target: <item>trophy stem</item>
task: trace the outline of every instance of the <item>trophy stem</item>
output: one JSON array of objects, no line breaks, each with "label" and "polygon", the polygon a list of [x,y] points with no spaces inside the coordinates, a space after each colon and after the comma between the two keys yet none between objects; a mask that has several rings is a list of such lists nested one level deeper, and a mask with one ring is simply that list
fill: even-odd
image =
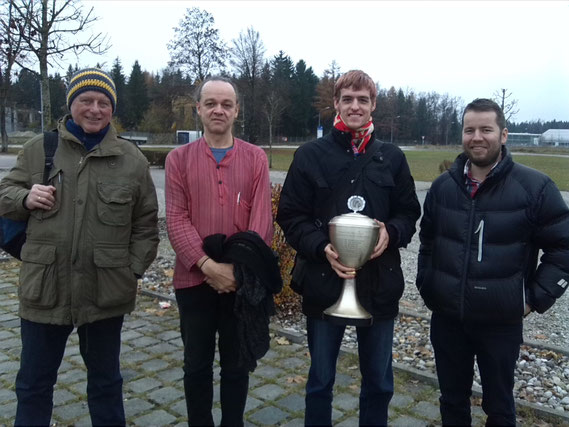
[{"label": "trophy stem", "polygon": [[358,299],[356,291],[356,278],[344,279],[342,292],[336,303],[326,309],[323,313],[323,318],[337,324],[357,326],[370,326],[373,322],[373,318],[369,312],[362,307]]}]

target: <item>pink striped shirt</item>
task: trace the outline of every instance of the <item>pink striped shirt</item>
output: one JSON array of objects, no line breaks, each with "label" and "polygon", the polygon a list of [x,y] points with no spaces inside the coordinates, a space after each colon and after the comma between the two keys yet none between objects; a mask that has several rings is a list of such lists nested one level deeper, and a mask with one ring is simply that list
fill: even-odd
[{"label": "pink striped shirt", "polygon": [[235,138],[233,149],[229,150],[221,162],[217,164],[204,138],[196,141],[173,150],[166,159],[165,178],[166,215],[169,238],[176,255],[173,283],[176,289],[195,286],[203,282],[205,277],[195,264],[205,254],[202,248],[202,240],[210,234],[221,233],[230,236],[239,231],[255,230],[270,246],[273,234],[273,224],[271,208],[271,196],[268,163],[266,155],[262,149],[239,139]]}]

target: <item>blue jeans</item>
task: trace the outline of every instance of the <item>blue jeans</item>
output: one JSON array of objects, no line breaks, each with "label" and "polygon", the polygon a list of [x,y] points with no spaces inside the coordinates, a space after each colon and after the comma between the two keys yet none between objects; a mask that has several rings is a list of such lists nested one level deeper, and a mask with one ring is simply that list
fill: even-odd
[{"label": "blue jeans", "polygon": [[440,403],[440,410],[443,425],[471,425],[470,398],[474,372],[474,364],[475,356],[480,371],[483,393],[482,409],[488,415],[486,425],[516,425],[515,404],[513,393],[515,367],[523,337],[523,323],[499,325],[491,324],[486,325],[461,322],[456,319],[443,316],[433,312],[431,320],[431,340],[435,354],[436,368],[441,392]]},{"label": "blue jeans", "polygon": [[[359,421],[360,425],[387,425],[388,415],[388,406],[393,394],[392,348],[394,320],[376,320],[371,327],[356,327],[360,368],[362,379],[360,395],[360,410]],[[320,319],[307,317],[307,332],[311,363],[306,389],[306,402],[305,425],[331,425],[333,390],[335,379],[337,360],[345,327]]]},{"label": "blue jeans", "polygon": [[[58,325],[35,323],[21,318],[21,334],[22,346],[20,368],[16,378],[17,408],[15,426],[46,426],[50,424],[53,406],[53,389],[57,379],[57,373],[62,360],[67,340],[73,329],[73,325]],[[122,377],[120,373],[120,336],[124,316],[120,316],[83,325],[77,329],[80,343],[80,352],[87,368],[87,398],[92,424],[97,426],[110,425],[125,425],[125,419],[122,395]]]}]

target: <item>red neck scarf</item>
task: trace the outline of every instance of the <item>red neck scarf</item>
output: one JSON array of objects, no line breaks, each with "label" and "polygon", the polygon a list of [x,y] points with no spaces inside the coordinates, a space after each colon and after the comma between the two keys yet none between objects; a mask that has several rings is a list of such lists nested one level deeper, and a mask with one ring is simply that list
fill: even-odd
[{"label": "red neck scarf", "polygon": [[369,141],[374,130],[374,126],[372,122],[371,117],[367,124],[357,130],[353,130],[347,127],[341,118],[340,114],[337,114],[334,121],[334,127],[339,130],[343,132],[350,132],[352,137],[351,142],[352,149],[355,155],[365,152],[365,148]]}]

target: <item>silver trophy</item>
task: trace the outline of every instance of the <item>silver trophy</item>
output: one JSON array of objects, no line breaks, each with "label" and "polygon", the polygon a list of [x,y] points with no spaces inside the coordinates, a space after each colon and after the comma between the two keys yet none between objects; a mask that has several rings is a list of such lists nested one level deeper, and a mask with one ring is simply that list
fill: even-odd
[{"label": "silver trophy", "polygon": [[[329,221],[329,232],[331,243],[339,255],[339,260],[343,265],[357,269],[361,268],[369,259],[378,240],[379,226],[373,219],[359,213],[365,206],[365,200],[360,196],[353,196],[348,199],[348,208],[354,212],[336,216]],[[372,315],[360,305],[356,291],[356,282],[355,277],[348,279],[344,279],[342,291],[338,300],[324,311],[323,317],[337,324],[360,326],[370,326],[373,321]]]}]

